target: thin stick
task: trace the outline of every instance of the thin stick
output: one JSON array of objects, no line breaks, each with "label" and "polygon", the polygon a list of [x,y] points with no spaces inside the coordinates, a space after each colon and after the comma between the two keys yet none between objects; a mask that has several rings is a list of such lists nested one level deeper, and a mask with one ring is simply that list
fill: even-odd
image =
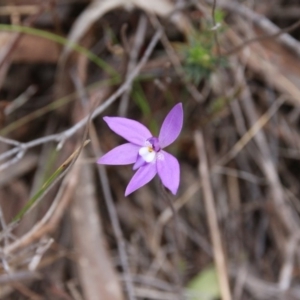
[{"label": "thin stick", "polygon": [[5,108],[4,112],[6,116],[10,114],[25,104],[37,91],[37,86],[33,85],[30,85],[25,91],[14,100],[12,101],[10,105],[9,105]]},{"label": "thin stick", "polygon": [[213,29],[215,44],[216,44],[217,52],[218,56],[222,55],[221,54],[220,45],[218,39],[217,28],[217,24],[215,18],[216,2],[216,0],[213,1],[212,12]]},{"label": "thin stick", "polygon": [[256,42],[265,41],[271,39],[275,39],[285,33],[288,33],[300,27],[300,20],[299,20],[293,24],[292,25],[280,30],[277,32],[273,34],[266,34],[259,36],[257,36],[245,41],[241,44],[230,50],[224,53],[222,53],[222,56],[229,56],[235,54],[251,44]]},{"label": "thin stick", "polygon": [[[132,281],[132,277],[130,272],[129,261],[126,250],[126,246],[125,241],[119,220],[116,208],[113,199],[111,191],[109,187],[109,183],[107,174],[106,170],[104,166],[98,165],[98,171],[102,187],[105,201],[108,211],[113,230],[116,240],[118,248],[118,252],[120,257],[121,264],[124,272],[125,284],[127,290],[128,298],[131,300],[136,300],[135,293]],[[93,124],[91,124],[90,129],[90,134],[92,138],[92,146],[95,153],[97,157],[101,157],[101,148],[99,140],[97,136],[95,128]]]},{"label": "thin stick", "polygon": [[[280,32],[278,37],[278,41],[290,49],[299,57],[300,55],[300,45],[299,41],[286,32],[290,31],[285,32],[288,28],[282,30],[267,18],[264,16],[255,12],[249,8],[244,5],[240,4],[235,1],[219,1],[218,6],[224,9],[229,11],[240,15],[244,18],[249,20],[264,31],[271,35],[276,34]],[[212,5],[214,0],[204,0],[208,3]]]},{"label": "thin stick", "polygon": [[[215,163],[211,170],[211,173],[228,173],[229,169],[223,168],[222,167],[237,155],[255,136],[267,123],[270,119],[277,111],[286,100],[286,97],[281,97],[276,101],[275,101],[268,111],[261,116],[257,121],[236,143],[226,154]],[[190,186],[185,195],[177,199],[173,206],[176,211],[180,210],[202,186],[197,183],[197,184]],[[249,173],[243,172],[241,171],[237,174],[235,170],[235,175],[242,179],[255,182],[261,184],[266,184],[265,180],[259,178],[254,176]],[[172,209],[168,208],[163,212],[162,212],[158,219],[158,223],[162,226],[169,221],[172,215]],[[233,172],[231,170],[230,174],[233,176]]]},{"label": "thin stick", "polygon": [[[90,120],[95,118],[101,113],[115,101],[129,88],[136,77],[139,73],[142,68],[149,58],[154,48],[161,37],[162,32],[159,28],[154,35],[147,48],[143,56],[139,62],[123,84],[119,88],[116,92],[109,97],[105,102],[97,107],[93,112],[91,116],[89,115],[87,116],[70,128],[60,133],[51,135],[33,140],[27,143],[20,143],[20,145],[13,148],[0,155],[0,161],[12,155],[16,154],[16,156],[11,160],[0,166],[0,172],[12,164],[18,162],[28,149],[32,148],[37,146],[48,142],[53,141],[59,142],[59,146],[62,146],[66,139],[70,137],[87,124]],[[13,139],[9,141],[12,143]]]},{"label": "thin stick", "polygon": [[[46,234],[54,230],[61,219],[65,211],[70,203],[72,199],[72,194],[75,187],[77,183],[79,168],[75,165],[76,168],[72,170],[72,172],[67,173],[67,176],[63,178],[63,181],[56,196],[53,201],[50,207],[46,213],[40,221],[36,223],[34,227],[17,240],[3,248],[3,254],[8,255],[15,251],[32,243]],[[74,165],[77,160],[77,157],[75,157],[71,164],[67,167],[66,172]]]},{"label": "thin stick", "polygon": [[200,161],[199,166],[199,171],[201,178],[201,182],[203,186],[203,190],[206,212],[211,237],[213,246],[214,259],[216,265],[222,298],[224,300],[230,300],[232,299],[230,290],[228,277],[224,252],[222,248],[221,236],[217,218],[216,209],[210,181],[207,158],[204,145],[204,141],[203,137],[202,132],[196,130],[194,137]]},{"label": "thin stick", "polygon": [[175,71],[185,85],[187,89],[187,90],[191,95],[197,102],[203,102],[204,98],[194,85],[188,81],[180,60],[177,54],[171,44],[165,32],[163,27],[160,23],[158,19],[153,15],[150,15],[150,20],[153,26],[158,29],[162,31],[161,41],[172,64],[173,64]]},{"label": "thin stick", "polygon": [[300,234],[297,230],[290,238],[287,243],[285,247],[286,247],[286,252],[283,264],[280,272],[278,286],[281,291],[286,291],[291,287],[293,276],[293,272],[295,264],[295,254],[297,250],[300,238]]},{"label": "thin stick", "polygon": [[[130,57],[127,69],[126,76],[126,77],[130,76],[130,75],[136,64],[142,45],[143,45],[147,27],[147,18],[143,15],[142,15],[139,20],[139,21],[133,46],[130,52]],[[129,101],[130,94],[132,89],[132,83],[127,90],[126,90],[122,96],[119,108],[118,114],[121,116],[125,116],[127,112]]]},{"label": "thin stick", "polygon": [[224,165],[232,159],[257,135],[260,131],[267,123],[278,110],[281,106],[286,101],[286,97],[284,96],[278,99],[278,100],[274,102],[267,112],[262,115],[252,126],[236,143],[229,152],[228,152],[215,164],[218,165]]},{"label": "thin stick", "polygon": [[[109,185],[107,174],[104,166],[99,166],[98,171],[104,193],[105,202],[108,209],[109,215],[118,247],[118,250],[122,267],[125,274],[125,284],[127,291],[129,300],[135,300],[134,291],[127,255],[126,251],[125,242],[119,221],[117,213],[112,196]],[[92,122],[89,129],[90,135],[93,141],[92,144],[93,149],[96,156],[100,157],[102,154],[99,140],[96,132],[95,127]],[[77,76],[73,75],[73,80],[77,91],[81,98],[81,102],[88,102],[88,96],[81,81]]]}]

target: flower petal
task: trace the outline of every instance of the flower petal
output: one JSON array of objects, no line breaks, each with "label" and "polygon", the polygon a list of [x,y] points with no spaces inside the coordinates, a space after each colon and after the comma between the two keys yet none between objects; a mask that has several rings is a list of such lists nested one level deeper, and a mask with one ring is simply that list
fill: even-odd
[{"label": "flower petal", "polygon": [[147,163],[139,154],[138,157],[133,167],[133,170],[137,170],[138,169],[142,166],[147,164]]},{"label": "flower petal", "polygon": [[139,146],[129,143],[127,143],[116,147],[101,157],[97,162],[98,164],[113,165],[124,165],[131,164],[136,162],[138,156],[138,152],[140,148]]},{"label": "flower petal", "polygon": [[167,147],[169,145],[174,142],[180,133],[182,128],[183,122],[183,112],[182,103],[176,104],[166,117],[164,121],[160,130],[159,137],[159,141],[161,148]]},{"label": "flower petal", "polygon": [[114,132],[121,136],[128,141],[137,145],[144,146],[145,141],[152,136],[151,132],[143,125],[137,121],[125,118],[117,117],[104,117],[103,119]]},{"label": "flower petal", "polygon": [[156,165],[155,163],[148,163],[148,164],[139,168],[134,175],[128,185],[125,192],[125,196],[127,196],[139,188],[143,186],[153,179],[157,172]]},{"label": "flower petal", "polygon": [[164,186],[168,188],[174,195],[176,194],[179,186],[180,178],[180,167],[177,159],[172,155],[164,151],[160,151],[159,155],[157,159],[157,168],[158,174]]}]

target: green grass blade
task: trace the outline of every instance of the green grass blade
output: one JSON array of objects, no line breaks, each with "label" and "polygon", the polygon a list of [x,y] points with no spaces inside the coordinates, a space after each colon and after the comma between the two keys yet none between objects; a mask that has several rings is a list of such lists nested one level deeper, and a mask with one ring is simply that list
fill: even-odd
[{"label": "green grass blade", "polygon": [[20,211],[13,219],[13,223],[18,221],[35,206],[38,202],[38,201],[51,186],[59,176],[63,173],[73,160],[78,154],[79,151],[89,143],[89,140],[88,140],[84,142],[83,146],[76,149],[62,165],[50,176],[39,190],[25,205]]},{"label": "green grass blade", "polygon": [[68,39],[53,33],[47,31],[29,27],[24,26],[4,24],[0,24],[0,31],[6,31],[23,33],[41,37],[55,42],[64,46],[68,46],[75,51],[84,55],[91,61],[101,68],[110,75],[114,76],[118,76],[118,73],[108,64],[101,59],[96,55],[84,47],[80,46],[79,44],[68,41]]}]

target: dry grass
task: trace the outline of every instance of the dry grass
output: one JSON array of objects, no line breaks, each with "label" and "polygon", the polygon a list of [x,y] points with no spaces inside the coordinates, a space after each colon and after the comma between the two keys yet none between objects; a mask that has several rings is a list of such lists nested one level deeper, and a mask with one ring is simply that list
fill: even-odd
[{"label": "dry grass", "polygon": [[[240,4],[233,0],[151,1],[45,1],[22,0],[0,5],[0,282],[0,299],[95,299],[112,300],[131,299],[237,299],[300,299],[299,250],[300,200],[300,133],[299,129],[300,105],[300,22],[293,12],[295,1],[244,1]],[[102,121],[103,115],[122,115],[142,122],[155,132],[170,109],[177,102],[183,102],[185,118],[184,128],[178,140],[169,149],[179,160],[181,167],[181,182],[178,195],[172,199],[173,208],[168,203],[169,196],[163,193],[157,179],[126,198],[123,193],[133,173],[130,167],[101,167],[96,164],[96,158],[122,142]],[[190,289],[191,283],[208,270],[215,270],[216,280],[212,278],[206,284],[212,287],[214,296],[209,296],[203,288],[196,293]],[[36,205],[17,221],[13,221],[29,199],[36,199]],[[18,25],[43,30],[30,35]],[[81,47],[65,43],[64,36]],[[53,181],[50,175],[58,170]],[[88,137],[92,142],[83,144]],[[5,24],[16,25],[9,28]]]}]

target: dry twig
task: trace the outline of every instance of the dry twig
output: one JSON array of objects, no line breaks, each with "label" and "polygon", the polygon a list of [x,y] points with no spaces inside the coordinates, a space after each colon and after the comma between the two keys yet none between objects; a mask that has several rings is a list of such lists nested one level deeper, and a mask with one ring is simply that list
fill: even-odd
[{"label": "dry twig", "polygon": [[[0,166],[0,172],[19,161],[29,149],[37,146],[51,141],[58,142],[58,148],[61,148],[63,144],[67,139],[73,135],[79,130],[86,125],[90,117],[87,116],[70,128],[62,132],[57,134],[53,134],[48,136],[36,139],[26,143],[20,143],[16,141],[6,139],[5,142],[13,143],[17,143],[17,146],[11,149],[0,155],[0,161],[6,159],[11,156],[15,155],[16,156]],[[100,114],[123,94],[131,85],[136,76],[140,73],[139,72],[148,59],[161,36],[161,32],[159,29],[154,35],[145,52],[143,56],[140,61],[125,81],[114,94],[109,97],[104,103],[96,108],[91,114],[91,119],[95,118]],[[2,140],[4,142],[3,137]]]},{"label": "dry twig", "polygon": [[218,273],[218,276],[222,297],[223,300],[231,300],[231,295],[227,272],[225,254],[222,245],[220,229],[219,229],[215,205],[212,191],[211,186],[205,147],[202,133],[196,130],[194,138],[199,158],[199,172],[201,176],[201,181],[203,185],[203,191],[207,218],[209,226],[213,247],[214,257],[215,262]]}]

